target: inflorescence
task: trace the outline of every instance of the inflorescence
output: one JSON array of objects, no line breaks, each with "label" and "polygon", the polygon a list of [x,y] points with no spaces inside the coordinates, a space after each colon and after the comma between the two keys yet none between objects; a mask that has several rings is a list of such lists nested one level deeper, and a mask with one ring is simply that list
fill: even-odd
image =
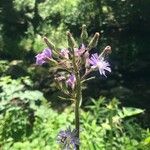
[{"label": "inflorescence", "polygon": [[76,128],[72,132],[70,128],[70,127],[65,130],[59,132],[58,137],[57,139],[60,144],[63,145],[63,149],[69,150],[73,149],[74,150],[79,150],[79,123],[80,125],[79,116],[79,107],[81,103],[82,99],[82,85],[83,83],[92,78],[87,78],[88,76],[92,71],[99,70],[100,75],[107,77],[107,73],[111,72],[110,63],[106,60],[106,56],[111,53],[111,48],[110,46],[106,46],[103,51],[99,54],[97,53],[93,54],[92,55],[90,51],[97,46],[98,40],[100,35],[97,31],[92,39],[88,42],[88,36],[85,25],[82,26],[81,39],[81,45],[80,43],[79,47],[74,38],[70,32],[67,32],[68,43],[68,47],[60,49],[55,47],[56,46],[45,37],[44,36],[44,40],[48,47],[46,48],[40,53],[36,55],[36,64],[39,65],[43,65],[44,63],[48,63],[54,68],[56,68],[53,70],[57,70],[54,79],[55,82],[57,87],[64,93],[65,97],[66,99],[66,97],[75,102],[75,124]]}]

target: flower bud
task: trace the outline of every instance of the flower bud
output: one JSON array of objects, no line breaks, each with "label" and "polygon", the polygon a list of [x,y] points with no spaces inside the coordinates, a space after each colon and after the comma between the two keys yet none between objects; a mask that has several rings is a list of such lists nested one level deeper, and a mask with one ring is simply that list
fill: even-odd
[{"label": "flower bud", "polygon": [[70,48],[74,48],[78,47],[76,42],[74,38],[70,32],[68,30],[67,32],[68,41],[68,45]]},{"label": "flower bud", "polygon": [[88,37],[87,28],[86,30],[86,25],[84,25],[86,24],[82,25],[82,29],[81,36],[82,43],[86,44]]},{"label": "flower bud", "polygon": [[59,55],[57,50],[56,49],[55,45],[50,41],[46,38],[48,37],[45,37],[43,38],[48,47],[53,50],[53,54],[55,58],[56,57]]},{"label": "flower bud", "polygon": [[109,54],[111,54],[112,51],[110,46],[106,46],[102,52],[101,51],[100,58],[101,56],[104,57]]},{"label": "flower bud", "polygon": [[97,32],[96,32],[94,36],[91,40],[88,46],[89,51],[90,50],[95,47],[96,47],[99,39],[100,34]]},{"label": "flower bud", "polygon": [[55,50],[55,45],[45,37],[43,38],[45,42],[49,48]]},{"label": "flower bud", "polygon": [[112,51],[110,46],[106,46],[104,50],[106,53],[107,54],[111,54]]}]

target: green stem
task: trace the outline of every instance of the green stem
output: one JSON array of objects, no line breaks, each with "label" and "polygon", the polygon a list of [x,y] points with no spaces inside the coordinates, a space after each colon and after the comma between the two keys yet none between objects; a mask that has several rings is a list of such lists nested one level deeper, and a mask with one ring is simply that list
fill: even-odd
[{"label": "green stem", "polygon": [[[77,83],[76,95],[77,93],[76,97],[75,106],[75,125],[77,132],[77,134],[78,140],[80,136],[79,137],[80,123],[79,119],[80,121],[79,114],[80,116],[79,111],[79,105],[82,98],[81,84],[79,76],[79,74],[77,78],[76,77]],[[77,150],[79,150],[79,146],[78,145]]]},{"label": "green stem", "polygon": [[[79,136],[80,131],[79,133],[80,127],[80,119],[79,115],[80,117],[79,109],[79,105],[82,98],[81,82],[80,75],[78,67],[76,63],[75,55],[74,54],[74,50],[73,53],[73,65],[75,73],[76,81],[76,86],[75,91],[76,95],[75,104],[75,127],[77,131],[77,137],[79,140],[80,134]],[[77,150],[79,150],[79,145],[77,145]]]},{"label": "green stem", "polygon": [[[76,135],[79,140],[80,135],[79,137],[79,134],[80,125],[79,120],[79,105],[77,101],[75,103],[75,127],[77,131],[77,135]],[[77,145],[77,150],[79,150],[79,145]]]}]

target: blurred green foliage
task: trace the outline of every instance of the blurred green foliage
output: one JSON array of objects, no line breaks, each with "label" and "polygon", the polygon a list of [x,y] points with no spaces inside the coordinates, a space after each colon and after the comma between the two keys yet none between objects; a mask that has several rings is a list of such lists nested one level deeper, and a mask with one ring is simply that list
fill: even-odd
[{"label": "blurred green foliage", "polygon": [[[72,7],[76,6],[77,1],[65,1],[67,0],[59,1],[61,0],[53,1],[46,1],[28,0],[24,1],[16,0],[10,2],[1,0],[1,11],[0,26],[0,30],[2,34],[0,38],[0,42],[2,43],[0,46],[0,51],[5,55],[10,57],[11,58],[22,58],[26,56],[26,52],[31,51],[29,52],[36,51],[40,51],[44,46],[41,41],[42,41],[42,37],[45,35],[49,37],[53,41],[59,45],[57,46],[64,45],[65,34],[66,28],[62,20],[65,15],[69,13],[72,9]],[[69,5],[64,5],[67,3]]]},{"label": "blurred green foliage", "polygon": [[[75,122],[72,108],[66,108],[63,113],[52,109],[51,104],[46,100],[41,92],[37,90],[33,90],[36,83],[43,88],[43,84],[46,84],[46,90],[50,88],[49,73],[45,71],[48,68],[40,68],[36,69],[32,66],[28,68],[24,63],[26,61],[33,61],[34,54],[40,51],[46,46],[42,41],[43,36],[46,36],[60,48],[66,47],[66,32],[69,28],[76,38],[80,33],[79,29],[83,23],[87,25],[89,34],[99,31],[102,37],[97,49],[104,48],[107,44],[111,45],[113,50],[112,57],[112,62],[114,66],[114,72],[119,68],[124,71],[126,77],[128,78],[127,71],[135,72],[138,71],[143,71],[145,76],[147,76],[150,56],[149,49],[150,37],[149,39],[150,27],[150,1],[148,0],[140,1],[142,0],[65,0],[14,0],[10,1],[6,0],[0,0],[0,58],[5,59],[0,61],[0,145],[0,149],[7,150],[35,150],[40,150],[59,149],[56,140],[56,136],[60,129],[65,128]],[[124,150],[124,149],[131,150],[149,150],[150,144],[150,131],[142,128],[136,122],[136,115],[143,113],[144,110],[132,108],[120,107],[116,99],[109,102],[105,100],[106,99],[102,97],[97,100],[92,99],[93,104],[81,111],[81,141],[82,145],[81,149],[98,150],[100,149],[109,150],[111,146],[115,149]],[[37,80],[35,83],[28,77],[21,77],[28,74]],[[23,61],[14,61],[10,62],[6,59],[23,59]],[[120,77],[121,73],[116,73]],[[16,77],[16,80],[11,79]]]},{"label": "blurred green foliage", "polygon": [[[72,107],[65,108],[64,112],[58,112],[52,109],[51,105],[46,100],[43,96],[41,92],[30,89],[33,83],[31,81],[28,77],[24,77],[20,79],[14,80],[7,76],[0,79],[0,86],[1,90],[0,97],[1,95],[0,105],[0,147],[4,150],[21,150],[27,149],[29,150],[34,149],[38,150],[53,149],[59,149],[59,146],[56,141],[58,133],[60,129],[64,129],[68,126],[73,126],[71,125],[74,120],[74,113]],[[142,129],[135,121],[135,116],[144,112],[142,109],[130,108],[126,107],[120,108],[117,99],[114,98],[112,101],[108,102],[104,97],[101,97],[97,100],[92,99],[92,105],[87,106],[85,110],[81,110],[81,149],[94,150],[102,149],[107,150],[111,149],[112,146],[114,150],[115,149],[130,149],[135,150],[139,149],[144,150],[148,149],[149,144],[149,137],[150,133],[149,130]]]},{"label": "blurred green foliage", "polygon": [[[101,32],[102,36],[103,45],[110,44],[114,47],[114,57],[117,53],[117,57],[122,61],[121,65],[127,65],[127,63],[131,63],[131,64],[141,58],[140,56],[145,57],[149,57],[145,54],[148,52],[146,46],[148,46],[149,40],[146,38],[148,34],[149,30],[150,20],[149,16],[150,10],[149,8],[150,2],[149,0],[142,1],[124,0],[81,0],[82,1],[76,0],[58,0],[54,1],[50,0],[18,0],[8,1],[2,0],[0,3],[0,14],[1,12],[0,21],[0,30],[1,34],[0,39],[0,50],[4,56],[8,56],[11,58],[24,58],[27,52],[39,51],[46,46],[42,42],[42,37],[46,35],[56,44],[60,47],[61,46],[66,46],[65,41],[65,30],[70,29],[76,37],[80,33],[79,29],[82,24],[86,24],[88,28],[90,34],[96,31]],[[142,39],[145,39],[145,44],[142,44]],[[140,38],[140,36],[144,36]]]}]

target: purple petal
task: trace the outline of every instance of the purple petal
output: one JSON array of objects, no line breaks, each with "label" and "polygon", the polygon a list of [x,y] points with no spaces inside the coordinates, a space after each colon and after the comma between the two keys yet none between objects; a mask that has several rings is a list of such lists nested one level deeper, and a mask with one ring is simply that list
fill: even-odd
[{"label": "purple petal", "polygon": [[104,57],[97,56],[99,55],[96,53],[94,55],[93,53],[90,59],[89,58],[89,63],[92,65],[91,68],[98,68],[99,70],[99,72],[100,74],[105,76],[106,77],[107,77],[105,73],[106,71],[111,72],[110,64],[106,61],[105,62]]},{"label": "purple petal", "polygon": [[105,71],[106,70],[109,72],[111,72],[111,68],[107,67],[105,67]]},{"label": "purple petal", "polygon": [[37,65],[41,65],[46,62],[47,57],[48,58],[51,58],[52,57],[52,53],[50,49],[49,48],[45,48],[42,53],[40,53],[35,56],[36,58],[36,63]]},{"label": "purple petal", "polygon": [[44,53],[46,57],[51,58],[52,56],[52,54],[51,49],[47,48],[46,48],[43,50],[43,54]]},{"label": "purple petal", "polygon": [[68,86],[69,86],[73,89],[75,85],[76,80],[75,75],[71,74],[73,75],[70,75],[70,76],[66,82]]},{"label": "purple petal", "polygon": [[60,55],[63,57],[68,59],[69,57],[69,50],[67,49],[61,49]]},{"label": "purple petal", "polygon": [[39,53],[41,54],[38,54],[34,57],[36,57],[36,64],[39,65],[43,65],[41,64],[45,63],[44,57],[46,56],[42,54],[44,53]]},{"label": "purple petal", "polygon": [[89,63],[92,65],[97,65],[98,60],[99,62],[98,54],[96,52],[94,55],[93,53],[90,59],[89,58]]}]

